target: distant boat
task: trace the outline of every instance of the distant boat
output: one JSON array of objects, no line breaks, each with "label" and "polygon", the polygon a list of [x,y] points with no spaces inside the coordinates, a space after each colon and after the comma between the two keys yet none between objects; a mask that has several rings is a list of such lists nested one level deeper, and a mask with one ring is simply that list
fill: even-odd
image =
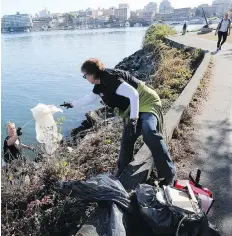
[{"label": "distant boat", "polygon": [[1,29],[1,32],[4,33],[9,33],[10,31],[10,33],[25,32],[30,32],[31,30],[32,29],[21,27],[13,27],[11,28],[5,28]]},{"label": "distant boat", "polygon": [[178,22],[171,22],[170,25],[180,25],[182,23]]},{"label": "distant boat", "polygon": [[140,27],[144,26],[140,23],[136,23],[135,25],[134,23],[134,27]]},{"label": "distant boat", "polygon": [[130,27],[130,23],[128,21],[125,23],[125,27]]}]

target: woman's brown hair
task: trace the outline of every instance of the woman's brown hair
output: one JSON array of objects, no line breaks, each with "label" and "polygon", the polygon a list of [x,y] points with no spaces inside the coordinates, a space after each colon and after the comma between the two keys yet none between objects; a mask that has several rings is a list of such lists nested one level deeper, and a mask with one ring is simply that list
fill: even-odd
[{"label": "woman's brown hair", "polygon": [[105,70],[105,67],[103,63],[99,60],[95,58],[91,58],[87,60],[86,60],[81,67],[81,70],[84,74],[85,73],[89,74],[94,75],[95,78],[98,78],[100,76],[101,72]]}]

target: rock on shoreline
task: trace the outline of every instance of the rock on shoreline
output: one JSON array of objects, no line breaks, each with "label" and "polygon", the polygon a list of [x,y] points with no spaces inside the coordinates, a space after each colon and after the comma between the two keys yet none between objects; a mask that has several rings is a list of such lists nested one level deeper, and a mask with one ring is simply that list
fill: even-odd
[{"label": "rock on shoreline", "polygon": [[147,45],[133,54],[128,57],[125,58],[115,66],[115,69],[119,69],[128,71],[134,76],[139,79],[143,81],[147,81],[148,80],[150,75],[154,73],[157,69],[158,67],[158,63],[154,63],[159,56],[159,50],[156,50],[153,45]]}]

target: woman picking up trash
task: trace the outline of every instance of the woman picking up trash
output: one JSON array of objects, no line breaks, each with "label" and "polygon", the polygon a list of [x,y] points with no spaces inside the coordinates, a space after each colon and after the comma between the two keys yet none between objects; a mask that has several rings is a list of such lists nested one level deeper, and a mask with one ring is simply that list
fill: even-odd
[{"label": "woman picking up trash", "polygon": [[167,185],[171,183],[175,174],[175,167],[172,161],[166,145],[161,134],[162,132],[163,118],[161,101],[157,93],[152,89],[126,71],[111,69],[106,69],[101,61],[95,58],[91,58],[83,63],[81,70],[83,74],[83,78],[88,80],[92,84],[94,85],[92,93],[74,102],[63,102],[65,103],[60,105],[69,108],[78,108],[92,103],[101,98],[105,104],[112,108],[117,108],[121,117],[123,117],[124,123],[124,128],[122,136],[120,153],[118,163],[118,171],[116,176],[120,176],[124,169],[131,161],[133,157],[134,144],[139,136],[142,135],[144,141],[150,150],[152,154],[155,166],[156,166],[159,180],[161,185]]}]

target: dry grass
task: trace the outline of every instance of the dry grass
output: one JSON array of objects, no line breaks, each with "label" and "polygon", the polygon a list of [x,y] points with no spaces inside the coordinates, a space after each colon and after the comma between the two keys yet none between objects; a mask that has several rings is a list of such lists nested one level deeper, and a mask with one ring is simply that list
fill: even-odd
[{"label": "dry grass", "polygon": [[198,65],[202,61],[203,56],[198,49],[192,52],[189,52],[188,49],[180,50],[174,49],[176,48],[171,48],[161,43],[160,50],[159,66],[155,74],[150,76],[149,84],[154,88],[155,88],[161,99],[163,103],[163,107],[165,111],[170,108],[171,105],[176,99],[183,90],[191,78],[194,72]]},{"label": "dry grass", "polygon": [[186,171],[186,166],[189,166],[189,163],[191,163],[198,151],[193,149],[191,145],[192,138],[192,132],[194,129],[193,120],[194,116],[200,112],[201,104],[207,99],[208,93],[208,89],[212,76],[213,64],[214,66],[212,59],[208,68],[204,75],[204,76],[190,104],[189,103],[189,108],[185,111],[182,117],[178,128],[174,131],[172,139],[169,144],[169,149],[174,162],[175,162],[178,172],[176,177],[184,179],[188,178],[188,168]]},{"label": "dry grass", "polygon": [[166,85],[170,87],[171,88],[176,85],[176,83],[180,84],[184,80],[191,77],[190,61],[190,57],[186,56],[187,55],[175,49],[164,48],[161,57],[161,61],[159,64],[159,68],[157,72],[155,74],[155,79],[153,83],[153,87],[157,88],[162,85]]}]

